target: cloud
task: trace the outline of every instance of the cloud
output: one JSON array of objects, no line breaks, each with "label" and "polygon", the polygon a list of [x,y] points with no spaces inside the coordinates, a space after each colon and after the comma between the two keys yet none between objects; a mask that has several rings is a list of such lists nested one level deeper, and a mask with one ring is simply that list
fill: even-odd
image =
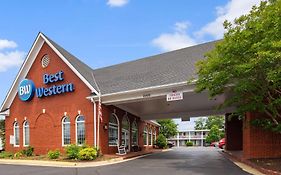
[{"label": "cloud", "polygon": [[152,40],[152,44],[157,47],[164,51],[169,51],[178,49],[194,45],[203,42],[210,40],[223,38],[223,35],[225,31],[223,27],[223,22],[226,20],[233,22],[234,19],[241,16],[241,15],[246,14],[250,11],[253,5],[258,5],[262,0],[230,0],[226,5],[222,6],[216,7],[216,18],[212,21],[203,26],[202,28],[195,32],[190,34],[186,32],[190,23],[184,22],[178,22],[174,24],[174,31],[171,33],[165,33],[161,34],[156,38]]},{"label": "cloud", "polygon": [[190,46],[197,44],[195,40],[190,36],[187,33],[187,29],[189,25],[189,23],[185,22],[177,22],[174,26],[174,32],[172,33],[164,33],[152,40],[152,44],[157,47],[164,51],[169,51],[178,49]]},{"label": "cloud", "polygon": [[2,40],[0,38],[0,50],[8,48],[16,48],[17,46],[17,45],[14,41],[4,40],[6,39]]},{"label": "cloud", "polygon": [[108,5],[112,7],[121,7],[125,5],[130,1],[128,0],[109,0],[107,1],[107,5]]},{"label": "cloud", "polygon": [[220,39],[222,38],[225,31],[223,27],[223,22],[226,20],[233,22],[234,19],[242,15],[249,13],[253,5],[257,5],[262,1],[260,0],[231,0],[224,6],[222,6],[216,7],[216,12],[217,16],[215,20],[209,23],[204,26],[197,32],[196,31],[196,36],[199,38],[203,38],[207,36],[211,36],[215,39]]},{"label": "cloud", "polygon": [[4,72],[11,68],[20,66],[21,65],[26,54],[22,51],[14,50],[5,51],[5,49],[13,49],[17,47],[17,44],[13,41],[5,40],[1,40],[0,38],[0,72]]}]

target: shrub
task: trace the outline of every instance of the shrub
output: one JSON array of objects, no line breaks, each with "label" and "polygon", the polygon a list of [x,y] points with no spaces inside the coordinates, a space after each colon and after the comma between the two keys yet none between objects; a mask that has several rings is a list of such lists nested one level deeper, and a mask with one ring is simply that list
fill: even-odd
[{"label": "shrub", "polygon": [[156,144],[159,148],[163,149],[161,148],[166,148],[167,146],[167,141],[164,135],[163,134],[159,134],[157,140],[156,139]]},{"label": "shrub", "polygon": [[55,150],[55,151],[50,150],[48,153],[48,158],[51,159],[58,159],[60,155],[60,151],[59,150]]},{"label": "shrub", "polygon": [[78,158],[81,160],[92,160],[96,159],[96,158],[98,154],[97,150],[94,148],[84,148],[80,150],[78,154]]},{"label": "shrub", "polygon": [[21,151],[23,155],[24,155],[28,157],[32,156],[34,151],[34,148],[30,146],[29,145],[26,149]]},{"label": "shrub", "polygon": [[73,144],[70,145],[65,148],[66,155],[68,159],[78,159],[78,155],[79,151],[83,148]]},{"label": "shrub", "polygon": [[20,152],[16,152],[14,155],[14,158],[19,158],[23,156],[24,154],[23,155],[22,151],[18,151]]},{"label": "shrub", "polygon": [[193,146],[193,142],[189,141],[186,142],[186,146],[190,147],[188,146]]},{"label": "shrub", "polygon": [[0,153],[0,158],[9,158],[13,157],[13,153],[8,152],[4,151]]}]

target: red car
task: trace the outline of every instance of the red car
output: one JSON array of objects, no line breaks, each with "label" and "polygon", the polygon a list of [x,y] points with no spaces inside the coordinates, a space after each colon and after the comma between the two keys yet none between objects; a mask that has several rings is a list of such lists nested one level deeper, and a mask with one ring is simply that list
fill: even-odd
[{"label": "red car", "polygon": [[222,149],[226,148],[225,147],[225,138],[222,138],[219,142],[218,147]]}]

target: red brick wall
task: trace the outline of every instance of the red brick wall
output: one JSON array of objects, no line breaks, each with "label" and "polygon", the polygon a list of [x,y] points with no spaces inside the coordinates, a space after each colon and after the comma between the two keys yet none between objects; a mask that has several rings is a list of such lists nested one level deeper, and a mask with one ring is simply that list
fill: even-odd
[{"label": "red brick wall", "polygon": [[[49,46],[45,43],[39,52],[26,78],[33,80],[36,87],[44,87],[42,76],[46,73],[55,73],[61,70],[64,72],[64,78],[63,82],[52,83],[57,84],[73,83],[75,87],[75,91],[73,92],[41,98],[34,97],[30,102],[22,102],[17,95],[15,98],[10,109],[10,116],[6,117],[6,150],[15,152],[23,148],[23,128],[22,126],[25,116],[30,124],[30,145],[34,147],[36,154],[45,154],[48,150],[55,149],[62,149],[62,136],[61,121],[64,115],[64,112],[67,112],[67,116],[69,116],[71,120],[71,142],[75,144],[75,119],[78,114],[78,110],[81,110],[81,115],[85,115],[86,133],[86,143],[93,146],[93,104],[85,98],[92,92],[90,90],[57,55]],[[10,135],[13,135],[13,124],[16,118],[20,127],[20,147],[16,148],[9,144],[9,140]],[[44,54],[48,54],[50,58],[50,65],[46,68],[41,68],[41,59]],[[46,113],[41,112],[46,108]]]},{"label": "red brick wall", "polygon": [[243,134],[243,156],[245,159],[258,158],[268,158],[281,157],[281,134],[279,134],[264,130],[260,128],[255,127],[250,124],[250,121],[256,118],[260,118],[265,116],[261,114],[249,113],[247,113],[243,123],[244,127]]}]

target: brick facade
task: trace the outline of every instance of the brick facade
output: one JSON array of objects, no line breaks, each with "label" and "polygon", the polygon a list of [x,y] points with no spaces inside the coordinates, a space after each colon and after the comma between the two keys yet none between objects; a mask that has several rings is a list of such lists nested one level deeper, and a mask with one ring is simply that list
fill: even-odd
[{"label": "brick facade", "polygon": [[258,158],[268,158],[281,157],[281,134],[279,134],[264,130],[263,129],[252,126],[250,122],[254,119],[264,117],[265,115],[254,113],[247,113],[245,118],[243,122],[243,156],[245,159]]},{"label": "brick facade", "polygon": [[[91,94],[90,90],[82,81],[63,61],[46,43],[44,43],[26,77],[34,82],[35,87],[49,87],[53,85],[58,85],[62,84],[73,83],[75,88],[74,92],[70,92],[62,94],[39,98],[35,96],[32,100],[24,102],[19,99],[17,94],[10,107],[10,115],[6,117],[5,123],[6,127],[6,139],[7,141],[5,147],[6,151],[16,152],[24,149],[23,142],[23,124],[25,120],[29,122],[30,126],[30,146],[34,147],[35,154],[45,154],[50,150],[59,149],[63,152],[64,148],[62,145],[62,120],[65,114],[70,118],[70,127],[71,143],[75,145],[76,141],[75,121],[79,113],[85,117],[85,136],[86,144],[90,145],[94,145],[94,104],[89,100],[85,98]],[[102,153],[116,153],[117,147],[108,147],[108,130],[105,129],[105,123],[108,127],[108,122],[110,114],[116,111],[116,116],[117,114],[121,125],[122,117],[126,114],[126,112],[113,106],[108,106],[102,105],[102,112],[103,120],[100,125],[100,146]],[[45,74],[53,74],[60,71],[64,72],[63,76],[64,80],[62,81],[45,85],[42,76]],[[20,137],[19,147],[14,147],[14,145],[10,144],[10,136],[14,135],[13,125],[15,121],[19,123]],[[141,131],[146,123],[139,118],[128,113],[128,115],[130,121],[130,126],[134,120],[137,119],[139,126],[139,145],[143,147]],[[50,64],[46,68],[42,68],[41,63],[41,58],[47,53],[50,59]],[[121,126],[119,127],[121,135]],[[146,124],[150,126],[152,124]]]}]

